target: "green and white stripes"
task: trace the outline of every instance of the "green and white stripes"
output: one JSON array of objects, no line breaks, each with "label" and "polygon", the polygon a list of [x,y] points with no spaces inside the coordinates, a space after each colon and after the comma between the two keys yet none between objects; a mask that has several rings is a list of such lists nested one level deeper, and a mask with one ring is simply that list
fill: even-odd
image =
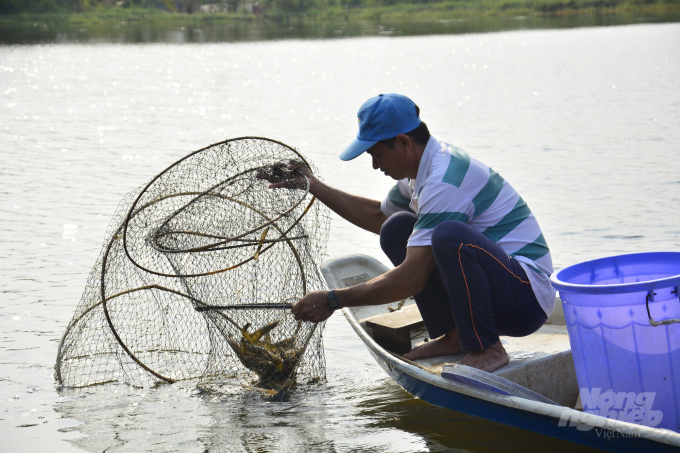
[{"label": "green and white stripes", "polygon": [[388,194],[388,198],[394,205],[402,210],[405,210],[409,212],[414,213],[414,212],[409,205],[411,201],[410,197],[408,198],[402,194],[399,189],[398,185],[394,185],[391,189]]},{"label": "green and white stripes", "polygon": [[456,220],[462,222],[467,222],[467,214],[459,212],[441,212],[439,213],[430,213],[418,214],[418,218],[414,226],[414,230],[427,229],[431,229],[433,228],[442,222],[450,220]]},{"label": "green and white stripes", "polygon": [[496,243],[500,241],[530,216],[531,212],[528,206],[521,197],[520,197],[514,207],[494,225],[484,230],[483,234]]},{"label": "green and white stripes", "polygon": [[450,148],[450,153],[451,157],[443,177],[442,182],[452,185],[459,188],[466,175],[470,165],[470,156],[462,150],[452,146]]}]

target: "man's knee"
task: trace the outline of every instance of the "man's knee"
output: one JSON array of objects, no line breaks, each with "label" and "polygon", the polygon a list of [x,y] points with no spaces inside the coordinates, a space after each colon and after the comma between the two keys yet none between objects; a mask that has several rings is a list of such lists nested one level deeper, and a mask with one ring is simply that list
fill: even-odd
[{"label": "man's knee", "polygon": [[437,252],[444,253],[449,253],[458,249],[464,241],[467,231],[470,227],[463,222],[452,220],[442,222],[433,229],[431,240],[433,251],[436,257]]},{"label": "man's knee", "polygon": [[408,212],[399,212],[389,217],[383,224],[380,231],[380,244],[383,251],[387,252],[387,249],[392,247],[396,244],[401,244],[405,247],[409,236],[413,230],[417,218],[415,215]]}]

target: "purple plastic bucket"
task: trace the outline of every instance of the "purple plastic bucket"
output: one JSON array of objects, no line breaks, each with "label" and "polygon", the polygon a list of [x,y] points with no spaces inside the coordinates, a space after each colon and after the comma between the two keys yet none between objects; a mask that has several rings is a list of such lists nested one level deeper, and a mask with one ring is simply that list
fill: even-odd
[{"label": "purple plastic bucket", "polygon": [[609,257],[577,264],[553,273],[550,283],[560,292],[584,411],[633,423],[680,432],[680,252],[654,252]]}]

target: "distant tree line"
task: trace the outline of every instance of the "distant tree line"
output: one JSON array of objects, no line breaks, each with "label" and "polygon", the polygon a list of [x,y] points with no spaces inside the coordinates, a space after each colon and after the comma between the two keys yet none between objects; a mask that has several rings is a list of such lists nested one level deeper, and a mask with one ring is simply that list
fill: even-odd
[{"label": "distant tree line", "polygon": [[[12,14],[25,12],[34,13],[57,12],[83,12],[99,7],[137,7],[159,9],[174,13],[197,13],[203,4],[217,4],[229,12],[238,12],[238,8],[246,2],[253,3],[258,0],[0,0],[0,14]],[[330,7],[352,8],[369,6],[387,6],[397,3],[429,3],[443,0],[259,0],[260,7],[265,10],[287,12],[301,12],[313,9],[324,9]]]},{"label": "distant tree line", "polygon": [[[298,13],[331,8],[352,8],[390,6],[399,3],[413,4],[448,3],[453,8],[463,8],[503,10],[517,8],[525,8],[540,12],[549,13],[567,9],[604,8],[614,8],[621,5],[640,6],[654,4],[680,6],[680,0],[259,0],[260,10],[267,12]],[[138,7],[163,10],[172,13],[195,13],[200,11],[202,5],[217,4],[221,10],[229,12],[239,12],[247,2],[252,4],[257,0],[0,0],[0,14],[59,12],[84,12],[103,7],[122,8]]]},{"label": "distant tree line", "polygon": [[[217,4],[229,12],[238,12],[239,7],[247,2],[254,4],[256,0],[0,0],[0,14],[31,13],[62,12],[82,12],[94,9],[98,7],[138,7],[163,10],[172,13],[195,13],[199,11],[202,5]],[[358,7],[387,6],[397,3],[429,3],[442,0],[259,0],[259,4],[263,10],[286,12],[301,12],[313,9],[323,9],[331,7],[354,8]]]},{"label": "distant tree line", "polygon": [[187,12],[186,9],[193,10],[196,6],[200,9],[200,4],[210,2],[198,0],[0,0],[0,14],[8,14],[26,12],[38,13],[51,12],[81,12],[93,9],[99,7],[127,7],[158,8],[173,12]]}]

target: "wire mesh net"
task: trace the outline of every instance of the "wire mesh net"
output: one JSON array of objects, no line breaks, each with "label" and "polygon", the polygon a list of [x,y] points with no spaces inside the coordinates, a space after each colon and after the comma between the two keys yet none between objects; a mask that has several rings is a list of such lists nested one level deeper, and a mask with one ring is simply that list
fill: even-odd
[{"label": "wire mesh net", "polygon": [[[109,227],[105,244],[91,273],[79,305],[61,340],[55,369],[59,383],[68,387],[82,387],[112,382],[122,382],[141,387],[197,378],[199,385],[223,387],[236,384],[271,390],[293,389],[326,380],[322,338],[323,323],[297,322],[290,312],[290,306],[308,292],[326,288],[318,267],[324,256],[329,224],[328,210],[309,193],[309,182],[300,171],[288,169],[291,161],[304,163],[316,174],[316,168],[294,149],[270,139],[246,137],[227,141],[196,151],[169,167],[141,189],[128,194],[120,204]],[[267,189],[271,180],[294,179],[294,188]]]}]

